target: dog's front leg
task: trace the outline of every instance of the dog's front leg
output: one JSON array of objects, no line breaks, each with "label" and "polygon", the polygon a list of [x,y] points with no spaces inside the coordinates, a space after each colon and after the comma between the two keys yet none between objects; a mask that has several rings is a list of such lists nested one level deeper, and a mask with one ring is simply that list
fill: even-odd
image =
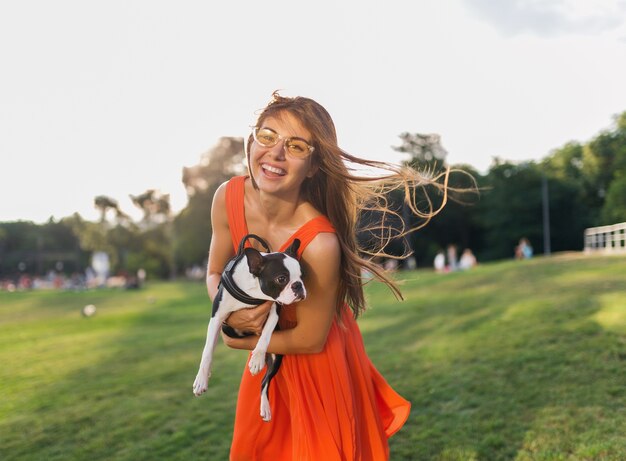
[{"label": "dog's front leg", "polygon": [[262,333],[253,351],[249,361],[248,366],[252,375],[255,375],[261,371],[265,365],[265,355],[273,332],[278,321],[278,315],[276,305],[277,304],[273,302],[269,315],[263,328]]},{"label": "dog's front leg", "polygon": [[196,396],[199,396],[207,390],[208,386],[208,382],[211,372],[212,359],[214,350],[219,337],[219,334],[221,323],[218,316],[214,315],[209,322],[206,341],[201,360],[198,372],[193,385],[193,391]]}]

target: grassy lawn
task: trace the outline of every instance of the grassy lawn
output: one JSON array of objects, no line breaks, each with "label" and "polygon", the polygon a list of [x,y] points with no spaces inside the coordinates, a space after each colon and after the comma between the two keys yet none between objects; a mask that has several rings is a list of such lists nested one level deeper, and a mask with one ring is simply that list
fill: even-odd
[{"label": "grassy lawn", "polygon": [[[626,257],[585,257],[574,254],[520,262],[510,261],[483,265],[470,272],[438,275],[426,270],[399,274],[406,300],[398,303],[385,288],[375,283],[367,288],[371,309],[359,320],[370,356],[387,380],[414,405],[407,425],[391,440],[392,460],[626,460]],[[120,291],[0,293],[0,460],[227,460],[237,389],[247,354],[218,347],[208,393],[197,399],[190,392],[203,346],[210,308],[203,285],[183,283],[151,283],[144,291]],[[81,318],[80,308],[91,303],[99,308],[94,318]]]}]

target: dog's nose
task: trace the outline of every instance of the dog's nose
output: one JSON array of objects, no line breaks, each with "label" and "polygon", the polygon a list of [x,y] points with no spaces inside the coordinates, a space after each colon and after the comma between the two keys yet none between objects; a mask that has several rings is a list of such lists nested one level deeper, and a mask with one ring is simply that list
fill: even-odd
[{"label": "dog's nose", "polygon": [[301,298],[304,292],[304,291],[302,282],[298,281],[297,281],[293,283],[291,287],[295,295]]}]

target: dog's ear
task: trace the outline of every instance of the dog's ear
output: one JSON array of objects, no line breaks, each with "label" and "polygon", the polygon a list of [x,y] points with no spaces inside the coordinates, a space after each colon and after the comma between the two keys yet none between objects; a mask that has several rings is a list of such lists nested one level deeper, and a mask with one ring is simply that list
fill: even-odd
[{"label": "dog's ear", "polygon": [[253,248],[249,247],[244,249],[244,253],[247,259],[250,273],[258,277],[263,269],[264,263],[264,259],[260,252]]},{"label": "dog's ear", "polygon": [[285,251],[285,253],[294,258],[297,259],[297,253],[301,243],[299,239],[295,238],[292,243]]}]

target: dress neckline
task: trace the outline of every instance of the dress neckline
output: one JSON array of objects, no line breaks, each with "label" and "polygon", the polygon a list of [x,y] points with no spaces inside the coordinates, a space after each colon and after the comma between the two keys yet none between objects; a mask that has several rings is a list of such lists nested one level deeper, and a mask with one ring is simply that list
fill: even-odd
[{"label": "dress neckline", "polygon": [[[326,217],[321,215],[315,217],[308,220],[296,229],[279,248],[280,249],[276,250],[270,247],[271,251],[277,251],[281,252],[286,250],[295,238],[305,229],[312,223],[318,220],[328,221]],[[245,175],[243,181],[242,207],[241,205],[243,226],[245,231],[244,235],[250,234],[247,222],[245,211],[246,181],[250,176]],[[251,244],[247,243],[247,247]],[[266,241],[268,239],[264,237]]]},{"label": "dress neckline", "polygon": [[[334,227],[325,215],[320,215],[310,219],[305,222],[299,227],[282,243],[278,249],[270,248],[271,251],[285,251],[291,244],[295,238],[300,238],[301,242],[300,248],[298,251],[298,257],[300,257],[310,242],[310,231],[317,228],[324,229],[322,232],[335,232]],[[250,232],[246,218],[246,181],[250,176],[246,174],[241,182],[242,188],[241,199],[241,218],[243,235],[249,234]],[[250,242],[245,245],[250,246]]]}]

